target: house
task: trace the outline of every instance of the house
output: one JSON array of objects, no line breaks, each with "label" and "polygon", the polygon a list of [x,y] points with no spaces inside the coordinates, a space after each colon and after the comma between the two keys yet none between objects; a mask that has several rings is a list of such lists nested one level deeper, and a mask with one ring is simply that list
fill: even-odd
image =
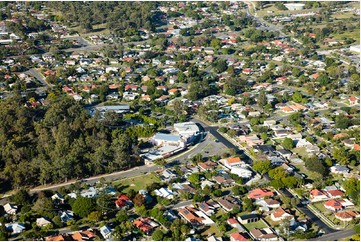
[{"label": "house", "polygon": [[215,201],[227,212],[229,212],[233,210],[233,208],[239,207],[238,202],[237,200],[229,196],[223,198],[219,198]]},{"label": "house", "polygon": [[335,213],[335,217],[340,220],[344,222],[349,222],[353,220],[355,218],[361,217],[360,216],[360,214],[356,212],[352,211],[341,211],[343,212],[339,212]]},{"label": "house", "polygon": [[135,220],[133,223],[133,225],[145,233],[145,234],[149,235],[155,228],[159,226],[159,224],[148,218],[142,218]]},{"label": "house", "polygon": [[277,241],[278,239],[277,235],[274,234],[270,228],[261,229],[253,228],[252,230],[251,228],[249,232],[250,234],[254,240],[264,241],[268,240],[269,241]]},{"label": "house", "polygon": [[238,232],[234,232],[236,233],[232,233],[230,236],[230,241],[246,241],[248,240],[245,236]]},{"label": "house", "polygon": [[62,213],[61,211],[60,218],[61,216],[61,220],[63,223],[67,223],[67,222],[74,219],[74,213],[71,211],[63,211]]},{"label": "house", "polygon": [[251,178],[253,173],[252,172],[252,171],[246,168],[237,167],[233,167],[230,172],[230,173],[238,175],[238,176],[243,178],[245,179],[249,179]]},{"label": "house", "polygon": [[346,139],[341,142],[348,148],[352,149],[354,147],[354,143],[355,144],[353,139]]},{"label": "house", "polygon": [[167,181],[171,181],[169,180],[173,179],[177,177],[177,175],[168,169],[165,169],[162,174],[161,178],[163,179],[161,180]]},{"label": "house", "polygon": [[341,210],[342,208],[342,207],[341,203],[340,203],[335,200],[328,200],[330,201],[326,201],[324,204],[324,207],[327,209],[331,210],[335,212]]},{"label": "house", "polygon": [[278,207],[271,215],[271,219],[274,221],[281,221],[288,218],[290,219],[293,218],[293,215],[290,214],[285,211],[282,207]]},{"label": "house", "polygon": [[41,218],[37,218],[36,221],[37,226],[40,227],[46,226],[52,223],[48,220],[42,217]]},{"label": "house", "polygon": [[173,95],[177,95],[175,94],[179,91],[178,90],[177,88],[173,88],[169,90],[168,93],[168,94],[172,96]]},{"label": "house", "polygon": [[15,205],[13,205],[9,203],[8,203],[3,206],[4,208],[4,210],[7,214],[14,215],[16,214],[18,207]]},{"label": "house", "polygon": [[233,167],[237,167],[242,165],[243,164],[245,163],[238,157],[229,157],[231,158],[224,159],[223,162],[224,164],[227,168],[232,169]]},{"label": "house", "polygon": [[158,190],[154,190],[155,195],[165,198],[169,199],[173,199],[174,197],[174,193],[167,188],[161,188]]},{"label": "house", "polygon": [[264,201],[267,207],[272,208],[276,208],[280,207],[281,203],[279,201],[272,199],[265,199]]},{"label": "house", "polygon": [[215,213],[215,207],[211,204],[207,202],[202,202],[198,207],[200,211],[204,212],[207,216],[210,216]]},{"label": "house", "polygon": [[188,222],[192,224],[192,226],[199,227],[197,226],[207,225],[215,224],[214,223],[207,215],[200,211],[194,208],[190,207],[185,207],[187,208],[183,208],[178,211],[182,218],[183,218]]},{"label": "house", "polygon": [[113,229],[106,225],[105,225],[99,229],[101,234],[102,235],[104,239],[108,240],[111,236],[111,234],[113,230]]},{"label": "house", "polygon": [[326,193],[318,189],[315,189],[310,191],[310,197],[313,202],[318,201],[324,200],[328,199],[328,197]]},{"label": "house", "polygon": [[200,170],[206,171],[214,169],[217,165],[217,163],[210,161],[206,161],[208,162],[202,162],[198,163],[198,166],[202,169]]},{"label": "house", "polygon": [[329,198],[341,198],[344,194],[345,193],[337,189],[333,189],[335,190],[329,190],[325,191]]},{"label": "house", "polygon": [[216,182],[218,184],[225,186],[230,186],[234,184],[236,182],[227,174],[222,174],[218,175],[213,178]]},{"label": "house", "polygon": [[310,75],[310,79],[317,80],[317,78],[321,75],[317,73],[313,73],[315,74]]},{"label": "house", "polygon": [[256,145],[263,145],[264,143],[264,141],[258,138],[259,137],[255,134],[253,135],[243,135],[238,137],[240,143],[247,143],[245,144],[249,147],[252,147]]},{"label": "house", "polygon": [[258,188],[252,190],[248,193],[247,197],[251,199],[258,200],[256,199],[261,199],[265,197],[272,197],[274,196],[274,192],[270,191],[266,189]]},{"label": "house", "polygon": [[203,180],[205,181],[201,181],[201,186],[200,184],[202,191],[207,185],[210,189],[211,188],[214,186],[214,183],[208,180]]},{"label": "house", "polygon": [[346,166],[336,165],[331,167],[330,168],[331,173],[338,174],[348,174],[350,170]]},{"label": "house", "polygon": [[9,231],[11,231],[11,234],[14,235],[22,233],[26,228],[24,224],[20,223],[16,223],[18,222],[14,223],[9,223],[5,224],[6,229]]},{"label": "house", "polygon": [[239,224],[239,223],[236,219],[232,218],[231,218],[227,220],[227,224],[228,224],[232,227],[237,229],[240,232],[244,232],[245,230],[243,226]]},{"label": "house", "polygon": [[84,230],[86,231],[78,231],[71,235],[72,239],[75,241],[82,241],[94,239],[96,236],[93,232],[89,230]]},{"label": "house", "polygon": [[249,68],[244,69],[242,70],[242,74],[250,75],[253,74],[253,70]]},{"label": "house", "polygon": [[244,215],[240,216],[237,218],[240,223],[242,224],[246,224],[256,222],[260,219],[259,218],[258,214],[246,214],[248,215]]},{"label": "house", "polygon": [[129,197],[123,194],[122,194],[120,195],[119,195],[117,200],[115,202],[117,208],[120,209],[129,209],[132,205],[132,203]]},{"label": "house", "polygon": [[67,235],[58,235],[54,236],[49,236],[44,239],[47,241],[70,241],[72,240],[71,236]]},{"label": "house", "polygon": [[354,96],[350,96],[352,97],[349,97],[348,102],[349,100],[350,105],[355,105],[359,102],[359,98]]},{"label": "house", "polygon": [[292,152],[286,149],[281,149],[277,151],[279,155],[285,159],[290,159],[292,154]]}]

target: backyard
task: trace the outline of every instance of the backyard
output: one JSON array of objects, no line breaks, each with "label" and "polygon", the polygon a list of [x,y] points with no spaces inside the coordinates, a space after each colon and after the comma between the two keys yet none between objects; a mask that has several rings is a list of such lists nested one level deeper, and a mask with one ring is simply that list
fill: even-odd
[{"label": "backyard", "polygon": [[259,220],[259,221],[251,223],[245,224],[243,225],[248,231],[254,228],[260,229],[265,228],[267,228],[268,227],[266,223],[264,222],[262,221],[264,220]]}]

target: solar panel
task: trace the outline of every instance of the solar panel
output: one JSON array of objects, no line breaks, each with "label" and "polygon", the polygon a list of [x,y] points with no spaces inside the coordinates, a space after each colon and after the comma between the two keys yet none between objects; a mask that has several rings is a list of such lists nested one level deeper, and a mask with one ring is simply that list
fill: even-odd
[{"label": "solar panel", "polygon": [[188,215],[190,213],[188,212],[190,211],[186,210],[185,209],[184,214]]}]

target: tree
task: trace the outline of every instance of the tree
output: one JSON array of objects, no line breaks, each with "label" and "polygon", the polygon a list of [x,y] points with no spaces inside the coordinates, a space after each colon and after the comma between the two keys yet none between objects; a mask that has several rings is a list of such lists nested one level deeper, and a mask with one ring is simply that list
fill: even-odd
[{"label": "tree", "polygon": [[60,215],[55,216],[52,220],[52,221],[56,227],[56,228],[60,228],[63,227],[63,223],[62,223]]},{"label": "tree", "polygon": [[53,203],[51,199],[46,197],[40,197],[42,198],[38,198],[36,202],[34,204],[32,208],[33,210],[43,216],[45,216],[54,209],[54,207]]},{"label": "tree", "polygon": [[102,213],[99,211],[94,211],[90,213],[87,218],[88,218],[88,220],[95,223],[96,222],[100,221],[102,217]]},{"label": "tree", "polygon": [[13,202],[18,205],[25,205],[29,203],[30,201],[30,196],[28,192],[24,189],[20,189],[18,192],[10,197],[10,201]]},{"label": "tree", "polygon": [[218,189],[213,191],[213,195],[217,197],[221,197],[222,195],[222,190]]},{"label": "tree", "polygon": [[254,205],[252,199],[251,199],[247,197],[243,199],[243,208],[244,210],[249,212],[254,211],[255,206]]},{"label": "tree", "polygon": [[193,184],[198,184],[200,181],[200,177],[198,173],[194,173],[190,175],[189,174],[188,181],[191,182]]},{"label": "tree", "polygon": [[303,96],[302,95],[300,92],[296,91],[292,96],[292,100],[297,103],[302,103]]},{"label": "tree", "polygon": [[162,230],[160,229],[158,229],[154,231],[152,235],[152,240],[157,241],[162,241],[164,236],[164,234]]},{"label": "tree", "polygon": [[218,59],[215,63],[214,67],[217,72],[220,73],[221,73],[227,70],[228,66],[226,60],[220,59]]},{"label": "tree", "polygon": [[202,195],[198,194],[197,194],[195,196],[194,194],[193,201],[196,202],[200,202],[204,201],[204,197]]},{"label": "tree", "polygon": [[264,174],[270,171],[271,169],[271,162],[268,160],[257,160],[253,162],[253,164],[252,168],[256,171],[263,175]]},{"label": "tree", "polygon": [[96,206],[95,200],[90,198],[84,197],[78,197],[74,202],[72,206],[72,210],[73,210],[75,214],[83,218],[87,216],[92,212],[95,210]]},{"label": "tree", "polygon": [[129,217],[127,212],[128,211],[122,210],[118,212],[116,216],[116,218],[117,222],[121,223],[127,221]]},{"label": "tree", "polygon": [[262,108],[264,108],[264,107],[267,103],[267,99],[264,89],[262,89],[259,94],[257,100],[258,106]]},{"label": "tree", "polygon": [[345,190],[347,195],[358,205],[359,205],[360,199],[360,180],[359,180],[355,178],[350,178],[344,182],[344,186],[343,186]]},{"label": "tree", "polygon": [[142,194],[138,193],[139,194],[136,194],[133,200],[134,204],[139,207],[143,205],[145,201],[144,196]]},{"label": "tree", "polygon": [[297,78],[298,76],[299,78],[301,71],[300,73],[300,69],[295,67],[295,68],[292,69],[292,75]]},{"label": "tree", "polygon": [[290,150],[294,148],[295,146],[295,145],[292,139],[287,137],[283,140],[282,145],[285,149],[289,149]]},{"label": "tree", "polygon": [[326,176],[328,173],[328,171],[325,164],[324,164],[322,160],[320,160],[317,156],[313,156],[311,157],[306,159],[305,162],[305,166],[308,170],[316,172],[324,176]]}]

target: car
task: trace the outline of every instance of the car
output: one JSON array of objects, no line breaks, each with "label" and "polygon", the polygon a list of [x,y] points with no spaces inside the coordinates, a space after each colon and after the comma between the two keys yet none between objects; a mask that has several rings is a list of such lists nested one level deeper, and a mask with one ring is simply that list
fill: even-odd
[{"label": "car", "polygon": [[217,139],[214,141],[217,143],[220,141]]}]

